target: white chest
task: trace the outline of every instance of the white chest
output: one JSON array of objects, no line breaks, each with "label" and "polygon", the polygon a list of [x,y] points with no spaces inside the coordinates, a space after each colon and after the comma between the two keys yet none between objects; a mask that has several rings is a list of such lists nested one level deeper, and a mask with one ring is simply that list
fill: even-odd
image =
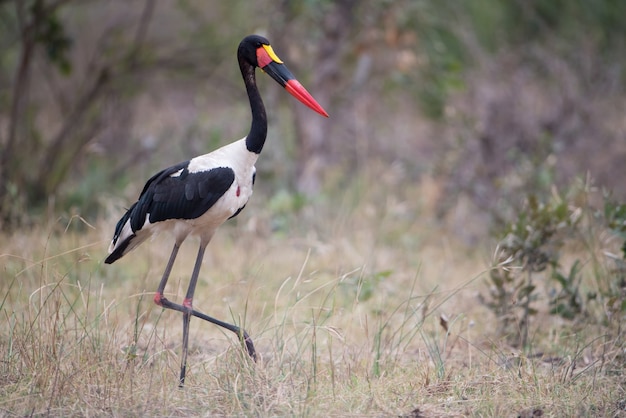
[{"label": "white chest", "polygon": [[249,200],[253,192],[253,178],[256,171],[255,165],[258,155],[247,150],[244,138],[207,154],[191,159],[187,170],[191,173],[206,171],[219,167],[227,167],[233,170],[235,177],[233,183],[223,196],[216,202],[214,206],[203,215],[192,221],[195,225],[209,223],[217,227],[240,210]]}]

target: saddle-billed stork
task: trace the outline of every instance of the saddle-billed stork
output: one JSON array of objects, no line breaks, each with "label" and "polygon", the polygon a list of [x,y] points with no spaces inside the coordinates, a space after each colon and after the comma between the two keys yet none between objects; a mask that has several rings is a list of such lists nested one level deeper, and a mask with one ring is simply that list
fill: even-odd
[{"label": "saddle-billed stork", "polygon": [[[255,68],[259,67],[300,101],[323,116],[328,117],[327,113],[295,78],[275,53],[266,37],[251,35],[242,40],[238,48],[237,57],[251,107],[252,119],[250,130],[247,136],[207,154],[199,156],[160,171],[147,181],[138,199],[117,223],[114,234],[105,263],[110,264],[122,257],[157,232],[171,231],[175,239],[174,246],[154,298],[154,302],[161,307],[183,312],[183,337],[179,386],[183,387],[186,370],[190,317],[194,316],[234,332],[245,346],[249,355],[256,361],[256,352],[252,341],[246,331],[239,327],[219,320],[193,309],[192,302],[205,249],[218,227],[227,220],[238,215],[252,194],[256,170],[254,165],[265,143],[267,131],[267,120],[265,108],[256,83]],[[164,296],[164,290],[180,246],[189,235],[198,235],[200,242],[199,249],[185,298],[182,304],[173,303]]]}]

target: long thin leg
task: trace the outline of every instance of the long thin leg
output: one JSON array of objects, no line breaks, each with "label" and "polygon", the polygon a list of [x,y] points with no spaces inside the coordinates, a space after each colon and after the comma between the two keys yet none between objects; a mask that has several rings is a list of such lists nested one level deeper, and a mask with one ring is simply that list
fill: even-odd
[{"label": "long thin leg", "polygon": [[[248,333],[243,329],[233,324],[227,323],[205,314],[194,309],[191,309],[190,315],[201,319],[231,331],[236,334],[240,341],[244,344],[249,355],[256,362],[257,357],[253,342]],[[171,309],[183,313],[187,310],[183,305],[177,304],[162,297],[160,306],[167,309]]]},{"label": "long thin leg", "polygon": [[229,330],[237,335],[240,341],[244,344],[249,355],[254,361],[258,360],[252,340],[246,331],[235,325],[224,322],[193,309],[192,305],[192,301],[204,252],[207,244],[205,243],[201,244],[196,261],[185,300],[183,305],[172,302],[164,297],[164,290],[181,244],[177,242],[174,246],[167,265],[154,298],[154,302],[158,305],[166,309],[171,309],[183,313],[183,352],[181,364],[181,373],[179,383],[181,387],[184,382],[186,364],[189,330],[190,317],[194,316],[221,327]]},{"label": "long thin leg", "polygon": [[201,242],[187,292],[186,296],[183,302],[183,341],[182,345],[181,368],[179,383],[179,387],[183,387],[185,378],[188,349],[189,329],[192,308],[193,295],[194,295],[198,277],[207,243]]},{"label": "long thin leg", "polygon": [[163,295],[165,287],[169,277],[180,246],[180,242],[175,242],[174,246],[167,265],[160,282],[156,293],[154,297],[154,302],[158,305],[163,306],[163,301],[166,300]]},{"label": "long thin leg", "polygon": [[[186,372],[186,368],[188,349],[189,332],[189,328],[191,316],[189,312],[185,311],[183,314],[183,338],[181,358],[181,369],[179,377],[179,388],[182,388],[184,385],[185,376]],[[184,305],[183,308],[187,308]]]}]

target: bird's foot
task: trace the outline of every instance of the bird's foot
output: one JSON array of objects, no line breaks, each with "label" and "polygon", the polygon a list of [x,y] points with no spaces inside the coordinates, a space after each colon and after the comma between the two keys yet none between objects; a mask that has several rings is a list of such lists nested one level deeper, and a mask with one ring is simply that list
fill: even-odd
[{"label": "bird's foot", "polygon": [[158,293],[158,292],[154,294],[154,303],[155,303],[160,306],[163,306],[163,299],[165,299],[165,298],[162,293]]},{"label": "bird's foot", "polygon": [[192,315],[193,311],[192,300],[192,298],[185,298],[182,303],[183,313],[185,313],[191,315]]},{"label": "bird's foot", "polygon": [[167,304],[168,300],[166,299],[162,293],[156,292],[154,298],[154,303],[159,306],[164,306],[164,304]]}]

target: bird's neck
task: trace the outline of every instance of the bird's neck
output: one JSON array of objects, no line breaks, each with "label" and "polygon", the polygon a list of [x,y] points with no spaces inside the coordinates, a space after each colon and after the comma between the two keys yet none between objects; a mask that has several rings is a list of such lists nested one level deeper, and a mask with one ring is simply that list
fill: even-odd
[{"label": "bird's neck", "polygon": [[240,66],[249,99],[252,116],[252,121],[250,130],[246,138],[246,146],[249,151],[258,154],[262,151],[267,135],[267,118],[265,108],[260,93],[256,84],[255,69],[252,65],[240,61]]}]

